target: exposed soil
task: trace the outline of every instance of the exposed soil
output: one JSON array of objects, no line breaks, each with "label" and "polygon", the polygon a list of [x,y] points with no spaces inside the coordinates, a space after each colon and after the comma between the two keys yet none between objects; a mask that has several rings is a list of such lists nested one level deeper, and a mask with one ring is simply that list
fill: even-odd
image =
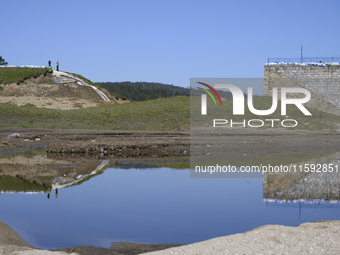
[{"label": "exposed soil", "polygon": [[2,90],[0,90],[0,103],[7,103],[19,106],[27,104],[34,104],[36,107],[65,110],[92,107],[100,105],[115,104],[119,104],[128,102],[130,101],[111,95],[109,92],[102,88],[98,87],[111,101],[104,101],[91,87],[82,85],[77,80],[67,77],[55,72],[55,73],[46,72],[46,73],[39,76],[30,78],[21,83],[1,84]]},{"label": "exposed soil", "polygon": [[265,155],[275,153],[291,152],[292,153],[296,152],[321,151],[340,151],[340,132],[323,132],[303,131],[271,129],[267,130],[235,129],[217,129],[213,130],[209,129],[200,128],[191,131],[191,156],[207,156],[207,152],[211,156],[223,156],[237,154],[252,154]]},{"label": "exposed soil", "polygon": [[[306,151],[340,151],[340,132],[322,132],[282,130],[271,131],[263,130],[216,130],[212,131],[203,129],[194,132],[194,134],[190,139],[190,131],[156,132],[158,131],[113,131],[79,130],[45,130],[14,128],[0,128],[0,152],[17,152],[22,148],[42,146],[47,147],[47,152],[49,157],[65,156],[108,156],[114,158],[144,158],[189,156],[190,152],[194,156],[204,155],[207,150],[213,155],[231,155],[243,153],[261,154],[261,155],[274,153]],[[10,138],[9,136],[15,133],[21,134],[19,138]]]},{"label": "exposed soil", "polygon": [[[104,154],[122,158],[131,157],[161,157],[189,155],[189,131],[165,132],[120,131],[105,131],[83,130],[38,130],[14,128],[0,128],[0,152],[16,152],[21,148],[43,146],[47,146],[47,151],[49,156],[66,154],[64,155],[70,155],[70,154],[87,156]],[[8,136],[17,132],[21,136],[13,139]]]}]

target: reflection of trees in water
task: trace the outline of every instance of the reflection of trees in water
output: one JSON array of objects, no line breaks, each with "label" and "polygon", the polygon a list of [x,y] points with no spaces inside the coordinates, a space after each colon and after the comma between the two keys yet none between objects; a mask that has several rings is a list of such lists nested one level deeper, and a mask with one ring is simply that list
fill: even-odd
[{"label": "reflection of trees in water", "polygon": [[39,193],[43,193],[49,189],[45,187],[36,183],[32,183],[28,181],[18,177],[4,176],[0,176],[0,194],[3,193],[23,193],[30,194]]}]

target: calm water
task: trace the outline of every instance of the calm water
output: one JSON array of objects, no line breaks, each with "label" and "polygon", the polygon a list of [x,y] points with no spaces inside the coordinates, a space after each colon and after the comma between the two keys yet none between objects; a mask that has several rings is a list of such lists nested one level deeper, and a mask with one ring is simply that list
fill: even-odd
[{"label": "calm water", "polygon": [[280,224],[292,226],[296,226],[304,222],[309,222],[317,220],[325,220],[340,219],[339,205],[327,203],[280,203],[266,202],[263,198],[263,179],[196,179],[190,178],[190,169],[176,170],[168,168],[147,168],[121,167],[107,168],[103,173],[92,178],[82,184],[59,189],[57,199],[53,190],[49,200],[46,193],[32,194],[0,194],[0,201],[1,206],[0,219],[11,227],[28,243],[36,248],[49,249],[85,245],[109,247],[111,242],[121,241],[147,243],[171,243],[186,244],[200,241],[220,236],[243,232],[265,224]]}]

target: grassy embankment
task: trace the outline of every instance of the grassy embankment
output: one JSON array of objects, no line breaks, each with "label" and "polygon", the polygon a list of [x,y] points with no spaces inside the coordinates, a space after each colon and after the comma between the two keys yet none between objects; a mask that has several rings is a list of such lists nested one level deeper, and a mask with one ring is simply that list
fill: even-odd
[{"label": "grassy embankment", "polygon": [[26,68],[6,67],[2,67],[4,68],[0,68],[0,84],[18,83],[22,82],[26,79],[31,77],[35,77],[45,73],[50,68]]},{"label": "grassy embankment", "polygon": [[[290,130],[331,131],[340,130],[340,116],[338,116],[306,107],[313,116],[306,116],[294,105],[287,105],[287,110],[286,115],[282,116],[281,113],[281,101],[279,101],[275,112],[268,116],[258,116],[250,112],[247,106],[247,100],[245,100],[245,115],[233,115],[233,100],[223,101],[223,106],[219,105],[215,106],[211,99],[207,101],[207,114],[203,119],[201,116],[201,107],[200,98],[196,97],[197,98],[191,98],[191,117],[192,125],[203,126],[212,126],[213,122],[213,119],[227,119],[229,122],[228,126],[230,126],[230,118],[235,122],[241,122],[246,121],[246,126],[248,126],[248,121],[252,119],[260,119],[266,124],[260,129],[267,128],[271,129],[272,121],[266,121],[266,119],[275,119],[278,121],[274,121],[274,128],[282,128],[281,121],[288,119],[295,119],[298,123],[297,127],[288,128],[284,128]],[[270,109],[272,105],[272,98],[267,96],[255,96],[253,99],[255,109],[262,110]],[[294,125],[294,122],[288,121],[283,124],[286,125]],[[260,121],[255,121],[250,124],[253,125],[260,125]],[[242,125],[235,125],[236,127],[240,127]]]},{"label": "grassy embankment", "polygon": [[[33,183],[28,182],[19,178],[3,176],[0,176],[0,190],[9,191],[20,191],[24,192],[31,191],[47,191],[47,189],[40,185]],[[0,172],[2,171],[1,169]]]},{"label": "grassy embankment", "polygon": [[[175,96],[177,97],[161,98],[147,101],[127,103],[120,105],[109,105],[73,110],[55,110],[51,109],[37,108],[31,105],[25,105],[20,107],[8,104],[0,104],[0,126],[5,127],[46,128],[51,129],[74,129],[78,128],[83,129],[134,130],[161,130],[166,131],[176,127],[187,130],[190,126],[190,98],[185,96]],[[298,121],[298,126],[290,129],[315,131],[322,130],[332,131],[339,130],[340,122],[340,117],[313,109],[309,109],[313,116],[305,116],[294,106],[289,105],[287,111],[287,116],[289,113],[289,119],[294,119]],[[232,116],[232,101],[225,101],[226,108],[219,107],[220,110],[212,111],[207,116],[207,123],[212,125],[212,118],[231,118],[235,121],[240,122],[244,119],[263,119],[268,125],[271,123],[264,120],[269,118],[265,116],[256,116],[246,110],[245,116]],[[267,97],[258,97],[254,99],[255,105],[258,109],[268,109],[271,105],[271,98]],[[286,119],[286,116],[280,116],[280,105],[278,108],[270,117],[270,119]],[[275,122],[275,127],[281,127],[280,122]],[[207,109],[218,109],[215,105]],[[255,126],[259,123],[253,123]]]},{"label": "grassy embankment", "polygon": [[188,129],[190,112],[189,107],[189,97],[181,96],[176,97],[165,98],[141,102],[136,102],[119,105],[109,105],[73,110],[60,110],[37,108],[31,105],[25,105],[20,107],[8,104],[0,104],[0,127],[6,127],[44,128],[49,129],[86,129],[119,130],[169,130],[176,126],[182,129]]}]

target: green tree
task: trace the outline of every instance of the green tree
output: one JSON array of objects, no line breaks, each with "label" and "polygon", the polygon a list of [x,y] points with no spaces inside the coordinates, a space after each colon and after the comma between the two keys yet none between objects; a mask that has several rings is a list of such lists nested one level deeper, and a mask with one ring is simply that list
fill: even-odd
[{"label": "green tree", "polygon": [[3,59],[0,55],[0,65],[8,65],[8,63],[4,60],[6,59]]}]

